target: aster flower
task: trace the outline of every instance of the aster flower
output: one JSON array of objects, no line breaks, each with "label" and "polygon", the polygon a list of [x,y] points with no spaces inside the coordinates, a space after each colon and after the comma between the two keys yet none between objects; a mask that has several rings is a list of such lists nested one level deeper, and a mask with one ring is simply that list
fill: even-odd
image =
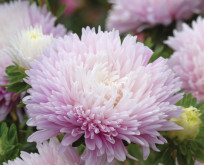
[{"label": "aster flower", "polygon": [[165,26],[169,25],[172,21],[177,20],[184,20],[189,18],[195,13],[200,13],[204,8],[204,3],[202,3],[202,0],[125,0],[127,1],[121,0],[109,0],[113,5],[113,6],[109,14],[109,16],[107,20],[107,29],[111,30],[113,28],[120,30],[121,33],[127,32],[131,30],[135,30],[138,32],[140,32],[145,29],[148,28],[158,25],[165,25]]},{"label": "aster flower", "polygon": [[50,46],[53,40],[53,39],[52,35],[44,35],[42,31],[41,27],[34,27],[36,28],[31,28],[27,30],[22,30],[22,31],[18,33],[18,35],[12,38],[10,42],[10,46],[5,49],[5,52],[11,57],[12,61],[19,65],[21,67],[25,69],[29,69],[30,67],[30,62],[37,58],[38,55],[42,54],[44,49],[49,46]]},{"label": "aster flower", "polygon": [[37,153],[33,153],[21,152],[21,158],[17,158],[13,161],[8,161],[8,163],[4,163],[3,165],[82,165],[80,158],[77,152],[77,150],[73,149],[75,148],[67,147],[65,152],[63,154],[59,154],[58,151],[59,142],[56,138],[52,138],[49,143],[47,142],[42,143],[44,144],[37,144],[37,147],[39,154]]},{"label": "aster flower", "polygon": [[55,37],[63,36],[64,35],[66,31],[64,27],[61,25],[57,25],[55,28],[55,23],[56,17],[54,17],[51,13],[47,11],[46,6],[41,7],[43,8],[38,7],[35,3],[30,4],[28,1],[22,1],[18,0],[20,1],[15,1],[13,2],[0,4],[0,25],[1,23],[0,32],[0,49],[5,45],[7,45],[10,39],[20,31],[24,29],[28,29],[28,28],[37,26],[41,26],[44,34],[51,34]]},{"label": "aster flower", "polygon": [[181,31],[174,31],[174,37],[169,37],[168,41],[164,42],[169,46],[175,51],[170,59],[169,64],[176,74],[180,77],[182,82],[183,82],[182,87],[187,90],[184,91],[187,93],[192,93],[195,98],[196,96],[199,102],[200,102],[204,100],[204,73],[202,68],[204,67],[204,30],[203,32],[204,24],[204,20],[200,16],[197,20],[193,22],[192,27],[192,29],[189,25],[183,24],[183,30]]},{"label": "aster flower", "polygon": [[31,87],[28,91],[29,95],[24,100],[30,118],[27,124],[30,126],[37,126],[37,131],[29,137],[28,141],[42,142],[52,137],[63,133],[65,135],[61,143],[61,151],[73,143],[80,139],[86,144],[86,148],[82,156],[87,165],[96,164],[100,157],[105,155],[109,163],[115,158],[123,162],[127,156],[131,157],[124,146],[123,141],[136,143],[143,147],[145,160],[149,154],[149,146],[158,151],[155,144],[164,144],[166,141],[158,131],[171,130],[176,130],[181,128],[167,119],[179,116],[182,111],[181,108],[174,105],[177,101],[181,99],[182,94],[176,94],[180,89],[181,84],[179,80],[169,68],[165,59],[161,58],[150,64],[148,62],[153,52],[141,43],[136,43],[136,37],[127,36],[122,43],[118,31],[104,32],[100,30],[97,34],[94,29],[83,29],[81,39],[75,34],[55,40],[52,48],[44,52],[44,54],[31,64],[31,69],[26,71],[28,78],[26,81]]}]

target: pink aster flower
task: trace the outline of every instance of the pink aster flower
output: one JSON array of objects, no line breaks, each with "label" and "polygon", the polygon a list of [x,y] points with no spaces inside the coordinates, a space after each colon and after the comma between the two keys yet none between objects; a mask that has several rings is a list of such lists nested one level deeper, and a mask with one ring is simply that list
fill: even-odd
[{"label": "pink aster flower", "polygon": [[52,138],[49,143],[47,142],[42,143],[44,144],[38,144],[37,147],[39,154],[37,153],[31,153],[21,152],[21,158],[18,158],[13,161],[8,161],[8,163],[4,163],[3,165],[83,165],[78,154],[77,150],[73,149],[75,148],[67,147],[65,152],[61,154],[58,153],[58,147],[60,143],[59,142],[56,138]]},{"label": "pink aster flower", "polygon": [[201,2],[204,0],[124,0],[109,0],[113,5],[112,9],[109,14],[109,16],[107,22],[107,29],[111,29],[114,28],[120,30],[121,33],[127,32],[131,30],[135,30],[138,32],[140,32],[145,29],[148,28],[161,24],[166,26],[170,24],[173,20],[183,20],[187,19],[193,15],[195,13],[200,13],[204,7],[204,3]]},{"label": "pink aster flower", "polygon": [[6,44],[8,44],[9,40],[21,30],[31,28],[29,27],[41,26],[44,34],[51,34],[55,37],[63,36],[66,32],[66,29],[61,25],[57,25],[55,28],[55,23],[56,17],[51,14],[51,13],[47,11],[46,6],[41,7],[43,8],[38,7],[35,3],[30,4],[28,1],[15,1],[13,2],[0,4],[0,26],[1,24],[0,31],[0,49]]},{"label": "pink aster flower", "polygon": [[181,31],[174,31],[174,37],[169,37],[168,41],[165,42],[175,51],[169,61],[170,66],[174,71],[181,79],[182,83],[182,88],[186,89],[185,93],[191,93],[194,95],[193,96],[197,97],[198,101],[204,101],[204,70],[203,72],[204,63],[204,19],[200,17],[192,24],[192,29],[189,25],[183,24],[183,30]]},{"label": "pink aster flower", "polygon": [[131,157],[124,146],[123,141],[136,143],[143,147],[144,151],[144,159],[148,158],[150,145],[155,151],[159,151],[154,144],[164,144],[166,141],[158,131],[181,129],[181,128],[167,119],[178,116],[182,113],[181,108],[174,105],[177,101],[181,99],[182,95],[177,93],[180,91],[181,84],[179,80],[169,68],[165,59],[161,58],[152,63],[147,64],[153,52],[140,42],[136,43],[136,37],[127,36],[122,43],[118,31],[104,32],[100,30],[97,34],[94,29],[83,29],[81,39],[75,34],[56,40],[53,48],[46,50],[42,56],[31,64],[31,69],[26,72],[28,76],[27,82],[32,88],[28,90],[29,95],[24,99],[28,112],[30,118],[27,124],[30,126],[37,126],[38,131],[29,137],[28,141],[42,142],[52,137],[63,133],[65,135],[61,143],[61,153],[67,147],[80,138],[85,140],[86,148],[82,156],[87,165],[96,164],[100,157],[105,155],[109,163],[115,158],[123,162],[127,156]]}]

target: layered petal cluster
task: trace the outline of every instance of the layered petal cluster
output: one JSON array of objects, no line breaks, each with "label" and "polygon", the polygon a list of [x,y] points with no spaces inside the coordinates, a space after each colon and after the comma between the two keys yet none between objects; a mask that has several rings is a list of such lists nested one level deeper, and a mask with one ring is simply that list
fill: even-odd
[{"label": "layered petal cluster", "polygon": [[26,30],[23,30],[16,35],[16,36],[12,38],[8,47],[6,49],[5,47],[5,52],[11,57],[12,61],[19,65],[21,67],[25,69],[29,69],[30,67],[30,62],[31,62],[37,58],[37,56],[41,55],[43,52],[43,50],[49,46],[51,46],[53,39],[52,35],[44,35],[42,31],[41,26],[40,27],[30,28]]},{"label": "layered petal cluster", "polygon": [[66,32],[66,29],[61,25],[57,25],[55,28],[55,23],[56,17],[51,14],[51,13],[47,11],[46,6],[41,7],[43,8],[38,7],[35,3],[30,4],[29,1],[18,0],[13,2],[0,4],[0,26],[1,24],[0,31],[0,49],[6,44],[8,44],[9,40],[20,31],[24,29],[31,28],[29,27],[41,26],[44,34],[51,34],[55,37],[63,36]]},{"label": "layered petal cluster", "polygon": [[3,165],[83,165],[78,154],[77,150],[73,149],[75,148],[67,147],[65,152],[61,154],[58,153],[59,142],[56,138],[52,138],[49,142],[45,142],[42,144],[38,144],[37,147],[39,154],[37,153],[33,153],[21,152],[20,158],[17,158],[13,161],[8,161],[8,163],[4,163]]},{"label": "layered petal cluster", "polygon": [[53,48],[46,50],[42,56],[31,64],[31,69],[26,72],[28,76],[27,82],[32,88],[28,90],[29,95],[24,100],[30,118],[27,124],[30,126],[37,126],[38,131],[29,137],[28,141],[42,142],[52,137],[63,133],[65,135],[61,143],[61,151],[79,139],[87,145],[82,157],[86,161],[86,165],[95,164],[105,155],[109,163],[115,158],[123,162],[129,155],[123,143],[125,141],[128,143],[136,143],[143,147],[145,160],[149,154],[149,146],[158,151],[155,144],[164,144],[166,141],[158,131],[175,130],[180,129],[178,125],[168,120],[173,117],[178,117],[182,112],[181,108],[173,105],[182,98],[182,94],[178,94],[181,88],[181,84],[179,80],[169,68],[165,59],[161,58],[152,63],[147,64],[153,52],[141,43],[136,43],[136,37],[128,36],[124,39],[122,43],[118,31],[104,32],[100,30],[96,33],[94,29],[87,28],[83,29],[81,39],[74,34],[56,40]]},{"label": "layered petal cluster", "polygon": [[197,20],[192,23],[192,29],[189,25],[183,24],[182,29],[182,31],[174,31],[174,37],[169,37],[168,41],[166,41],[166,45],[167,44],[175,51],[170,59],[169,64],[170,66],[174,71],[181,79],[182,83],[182,88],[184,88],[186,93],[192,93],[195,98],[196,96],[199,102],[204,100],[204,69],[203,71],[204,63],[204,19],[200,17]]},{"label": "layered petal cluster", "polygon": [[[15,98],[16,98],[14,93],[7,92],[5,87],[0,87],[0,122],[4,120],[7,115],[11,110],[15,104]],[[5,80],[4,76],[6,76],[5,69],[8,66],[12,64],[12,63],[11,59],[2,52],[0,54],[0,85],[6,85],[9,83]]]},{"label": "layered petal cluster", "polygon": [[204,7],[204,5],[203,0],[124,0],[109,0],[113,5],[111,10],[110,11],[109,16],[107,20],[107,29],[111,29],[114,28],[120,30],[121,33],[127,32],[131,30],[135,31],[140,32],[145,29],[148,28],[158,25],[165,25],[165,26],[169,25],[172,21],[177,20],[183,20],[187,19],[193,15],[195,13],[199,13],[203,11]]}]

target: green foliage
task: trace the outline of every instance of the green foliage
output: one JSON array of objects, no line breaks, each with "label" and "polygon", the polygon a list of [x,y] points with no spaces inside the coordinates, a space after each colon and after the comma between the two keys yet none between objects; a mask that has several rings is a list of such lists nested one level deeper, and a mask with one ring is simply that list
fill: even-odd
[{"label": "green foliage", "polygon": [[192,106],[200,110],[204,110],[204,102],[199,103],[198,105],[197,101],[198,100],[191,95],[191,94],[186,94],[188,95],[184,95],[183,99],[179,101],[176,105],[181,106],[187,108],[191,106]]},{"label": "green foliage", "polygon": [[[133,156],[139,160],[142,160],[142,155],[143,157],[142,152],[142,150],[140,146],[136,144],[132,143],[130,144],[129,144],[127,148],[129,153],[129,154]],[[135,160],[128,158],[127,159],[130,165],[135,165]]]},{"label": "green foliage", "polygon": [[81,144],[80,146],[78,146],[77,150],[78,148],[78,153],[81,154],[82,154],[85,149],[85,145]]},{"label": "green foliage", "polygon": [[58,19],[59,18],[60,18],[63,14],[66,8],[66,4],[61,4],[58,10],[56,15]]},{"label": "green foliage", "polygon": [[[204,125],[202,124],[200,128],[200,131],[196,138],[191,140],[179,141],[177,138],[171,139],[167,136],[167,132],[163,132],[163,135],[167,140],[169,142],[163,145],[158,145],[160,152],[158,152],[152,151],[148,160],[140,164],[141,165],[146,164],[144,165],[149,165],[151,161],[151,165],[158,165],[158,163],[161,163],[165,165],[175,165],[177,160],[179,165],[194,165],[196,159],[197,160],[203,163],[204,163]],[[197,103],[197,102],[196,98],[193,98],[191,94],[187,94],[189,95],[184,95],[183,99],[179,101],[176,105],[181,106],[185,108],[190,108],[188,107],[192,106],[200,110],[201,114],[200,118],[204,123],[204,103]]]},{"label": "green foliage", "polygon": [[36,143],[32,142],[33,143],[27,142],[28,137],[33,133],[34,133],[35,129],[35,128],[27,126],[26,123],[28,119],[29,118],[25,115],[24,114],[23,121],[19,124],[18,128],[19,142],[20,143],[22,144],[22,150],[26,152],[31,153],[31,152],[33,153],[37,152]]},{"label": "green foliage", "polygon": [[148,47],[153,50],[153,54],[151,58],[150,59],[149,63],[152,63],[153,62],[160,57],[167,58],[169,58],[172,53],[172,50],[165,45],[160,43],[160,44],[155,45],[152,39],[152,37],[148,37],[144,42],[144,45]]},{"label": "green foliage", "polygon": [[0,126],[0,165],[4,164],[3,163],[3,162],[7,162],[8,160],[12,160],[19,156],[20,150],[21,145],[18,143],[18,139],[17,132],[15,124],[12,124],[9,129],[6,123],[2,123]]},{"label": "green foliage", "polygon": [[25,70],[21,68],[17,65],[10,65],[12,66],[8,66],[6,69],[7,76],[5,76],[5,77],[9,83],[9,85],[4,85],[7,89],[8,92],[14,92],[18,94],[19,94],[26,91],[30,88],[30,85],[26,84],[28,83],[25,83],[23,79],[27,77],[26,73],[25,75]]}]

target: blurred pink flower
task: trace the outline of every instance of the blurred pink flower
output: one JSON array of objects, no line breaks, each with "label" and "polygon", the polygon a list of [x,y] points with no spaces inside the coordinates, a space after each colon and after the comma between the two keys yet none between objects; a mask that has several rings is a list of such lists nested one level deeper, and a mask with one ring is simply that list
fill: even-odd
[{"label": "blurred pink flower", "polygon": [[179,80],[168,67],[167,60],[160,58],[152,63],[147,64],[153,52],[138,41],[136,44],[136,37],[128,36],[124,39],[122,43],[118,31],[103,32],[99,29],[97,34],[94,29],[87,28],[82,30],[82,35],[80,38],[75,34],[56,40],[53,48],[45,51],[43,56],[31,64],[31,69],[26,72],[29,78],[25,81],[33,87],[28,90],[29,96],[25,97],[24,101],[30,118],[27,124],[30,126],[37,126],[37,131],[29,137],[28,141],[42,142],[52,137],[64,133],[65,135],[61,143],[61,152],[68,146],[80,138],[85,140],[86,148],[81,158],[86,161],[86,165],[96,164],[105,155],[109,163],[115,158],[123,162],[127,156],[131,157],[124,146],[123,141],[136,143],[143,147],[144,151],[144,159],[148,158],[150,145],[153,150],[159,151],[155,144],[164,144],[166,141],[158,131],[176,130],[181,128],[174,123],[169,121],[169,118],[178,117],[182,112],[181,108],[173,105],[182,98],[182,94],[179,93],[181,84]]},{"label": "blurred pink flower", "polygon": [[13,161],[8,161],[8,163],[4,163],[3,165],[81,165],[85,164],[81,162],[80,158],[76,149],[69,147],[67,147],[64,153],[60,154],[58,153],[58,149],[60,144],[57,138],[52,138],[49,143],[47,142],[42,143],[44,144],[37,144],[37,147],[39,154],[37,153],[33,153],[21,152],[21,158],[17,158]]},{"label": "blurred pink flower", "polygon": [[173,70],[181,79],[183,83],[182,87],[184,88],[186,93],[191,93],[194,95],[193,96],[197,97],[198,101],[204,101],[204,46],[204,19],[200,17],[195,21],[193,22],[192,27],[192,28],[186,24],[183,24],[183,30],[181,31],[174,31],[174,37],[169,37],[168,41],[164,42],[169,46],[175,51],[171,57],[169,62],[170,66]]},{"label": "blurred pink flower", "polygon": [[69,15],[75,12],[75,9],[76,11],[78,7],[79,9],[79,7],[82,3],[83,0],[60,0],[60,4],[66,4],[65,15]]},{"label": "blurred pink flower", "polygon": [[199,13],[204,9],[204,5],[203,0],[109,0],[113,5],[111,10],[110,10],[108,19],[107,20],[107,29],[111,30],[112,29],[114,28],[120,30],[121,34],[130,31],[135,30],[138,32],[140,32],[145,29],[148,28],[161,24],[166,26],[170,24],[172,21],[177,20],[184,20],[189,18],[195,13]]}]

